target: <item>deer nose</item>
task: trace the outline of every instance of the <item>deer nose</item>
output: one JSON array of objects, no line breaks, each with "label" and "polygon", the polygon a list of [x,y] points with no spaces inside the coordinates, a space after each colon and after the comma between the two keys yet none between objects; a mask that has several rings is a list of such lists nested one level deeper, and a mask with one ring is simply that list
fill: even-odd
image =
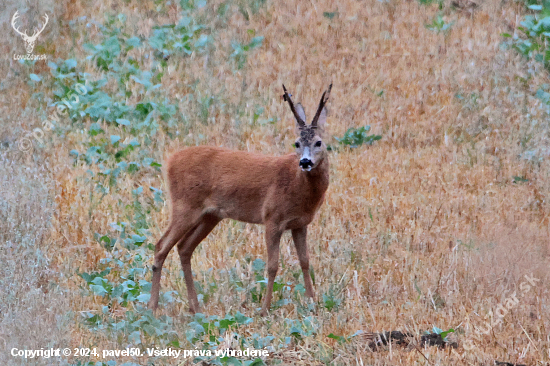
[{"label": "deer nose", "polygon": [[303,158],[305,159],[301,159],[299,163],[300,167],[306,169],[312,167],[313,165],[312,161],[309,159]]}]

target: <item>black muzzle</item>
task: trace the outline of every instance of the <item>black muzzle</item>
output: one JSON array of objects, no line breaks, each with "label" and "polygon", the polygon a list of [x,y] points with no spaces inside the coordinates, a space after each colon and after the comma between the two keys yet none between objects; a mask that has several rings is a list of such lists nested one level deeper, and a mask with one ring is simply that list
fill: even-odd
[{"label": "black muzzle", "polygon": [[301,159],[299,163],[300,167],[303,169],[311,169],[309,168],[313,167],[313,162],[311,160],[307,159]]}]

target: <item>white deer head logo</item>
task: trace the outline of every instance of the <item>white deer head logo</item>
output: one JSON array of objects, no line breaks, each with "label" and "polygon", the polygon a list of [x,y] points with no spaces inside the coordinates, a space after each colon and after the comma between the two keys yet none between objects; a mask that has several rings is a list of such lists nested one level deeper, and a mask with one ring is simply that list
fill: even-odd
[{"label": "white deer head logo", "polygon": [[12,26],[17,33],[21,35],[25,43],[26,52],[29,54],[33,51],[37,37],[42,33],[49,19],[46,13],[44,16],[45,20],[44,24],[40,30],[35,30],[32,36],[27,35],[26,29],[24,33],[18,30],[15,24],[17,18],[19,18],[18,11],[16,11],[12,18],[11,23]]}]

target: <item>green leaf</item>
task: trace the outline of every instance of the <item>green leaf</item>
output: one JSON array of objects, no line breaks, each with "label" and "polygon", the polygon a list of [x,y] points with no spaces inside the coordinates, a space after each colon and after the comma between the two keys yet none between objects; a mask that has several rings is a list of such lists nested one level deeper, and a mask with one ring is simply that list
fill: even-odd
[{"label": "green leaf", "polygon": [[153,110],[154,106],[153,104],[149,103],[140,103],[136,105],[135,109],[141,114],[142,118],[144,118],[146,116]]},{"label": "green leaf", "polygon": [[219,323],[219,329],[227,329],[236,322],[232,319],[221,319]]},{"label": "green leaf", "polygon": [[359,330],[357,331],[348,338],[350,338],[355,337],[364,333],[364,331],[363,330]]},{"label": "green leaf", "polygon": [[238,311],[237,312],[235,316],[235,320],[236,320],[238,324],[243,324],[241,325],[252,323],[253,321],[253,319],[249,317],[246,316]]},{"label": "green leaf", "polygon": [[513,176],[513,183],[519,183],[528,182],[529,180],[524,177],[526,176]]},{"label": "green leaf", "polygon": [[128,341],[134,344],[141,344],[141,332],[138,330],[137,330],[133,332],[128,336]]},{"label": "green leaf", "polygon": [[453,333],[456,331],[452,328],[448,330],[440,333],[440,337],[441,336],[444,341],[445,339],[449,333]]},{"label": "green leaf", "polygon": [[127,45],[132,47],[135,48],[140,46],[141,42],[139,38],[134,36],[126,40],[126,43]]},{"label": "green leaf", "polygon": [[89,129],[89,133],[91,136],[95,136],[99,134],[105,132],[103,131],[98,123],[94,123],[92,124],[91,124]]},{"label": "green leaf", "polygon": [[265,263],[262,259],[258,258],[254,260],[253,263],[252,268],[253,266],[253,271],[257,273],[263,273],[263,272],[265,268]]},{"label": "green leaf", "polygon": [[96,295],[103,296],[109,293],[107,291],[102,285],[89,285],[90,288]]},{"label": "green leaf", "polygon": [[112,135],[110,136],[111,144],[113,144],[113,145],[119,141],[120,141],[121,137],[117,135]]},{"label": "green leaf", "polygon": [[242,362],[236,358],[231,356],[232,357],[225,357],[223,358],[224,362],[226,365],[237,366],[243,366]]},{"label": "green leaf", "polygon": [[248,45],[250,49],[257,48],[255,47],[259,47],[262,45],[264,38],[263,36],[256,36],[258,37],[254,37]]},{"label": "green leaf", "polygon": [[247,361],[248,360],[243,361],[245,366],[262,366],[266,365],[263,360],[259,359],[261,358],[256,358],[255,360],[251,360]]},{"label": "green leaf", "polygon": [[69,70],[77,67],[77,61],[74,59],[69,59],[64,62],[66,67],[69,69]]},{"label": "green leaf", "polygon": [[346,341],[346,338],[342,336],[336,335],[332,333],[331,333],[326,337],[337,340],[340,343],[342,343]]},{"label": "green leaf", "polygon": [[146,303],[150,300],[151,295],[147,293],[142,293],[144,294],[141,294],[136,298],[139,302]]},{"label": "green leaf", "polygon": [[196,48],[203,48],[207,43],[209,39],[210,38],[206,35],[204,34],[203,33],[195,43],[194,46]]},{"label": "green leaf", "polygon": [[128,126],[130,125],[130,121],[126,119],[116,119],[116,122],[121,125]]}]

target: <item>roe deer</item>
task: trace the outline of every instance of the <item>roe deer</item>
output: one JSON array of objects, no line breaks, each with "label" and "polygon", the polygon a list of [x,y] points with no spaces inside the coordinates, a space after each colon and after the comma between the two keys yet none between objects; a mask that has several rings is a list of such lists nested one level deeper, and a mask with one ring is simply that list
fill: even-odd
[{"label": "roe deer", "polygon": [[172,154],[166,161],[166,175],[171,201],[171,221],[169,227],[156,245],[154,259],[151,295],[148,305],[153,310],[157,309],[162,266],[170,250],[177,244],[187,289],[190,312],[195,313],[200,311],[192,275],[191,262],[192,253],[198,245],[222,219],[227,218],[245,222],[264,225],[268,257],[267,265],[268,283],[261,314],[265,316],[269,312],[274,282],[278,270],[280,238],[285,230],[291,230],[292,236],[303,273],[307,297],[315,298],[309,270],[309,260],[306,240],[307,226],[322,203],[329,183],[329,165],[326,147],[321,138],[327,115],[325,106],[331,91],[332,83],[323,94],[316,113],[310,125],[306,124],[305,112],[301,104],[294,105],[289,94],[283,84],[283,100],[287,101],[296,120],[296,125],[299,136],[295,143],[296,153],[278,157],[267,156],[206,146],[189,147]]}]

